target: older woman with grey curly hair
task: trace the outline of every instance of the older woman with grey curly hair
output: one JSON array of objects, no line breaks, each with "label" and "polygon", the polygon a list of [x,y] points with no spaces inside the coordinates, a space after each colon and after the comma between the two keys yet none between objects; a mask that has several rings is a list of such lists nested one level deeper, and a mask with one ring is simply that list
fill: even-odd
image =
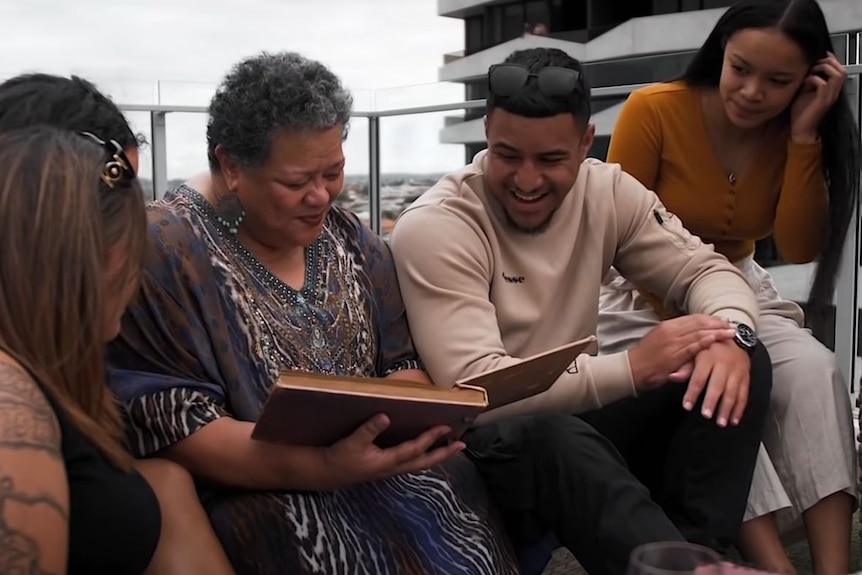
[{"label": "older woman with grey curly hair", "polygon": [[279,372],[287,367],[320,373],[389,377],[427,382],[412,343],[388,246],[352,214],[332,204],[343,185],[343,151],[352,100],[336,76],[321,64],[292,53],[258,55],[240,62],[226,77],[211,102],[207,135],[210,172],[180,186],[149,207],[151,242],[140,293],[124,319],[122,333],[111,348],[112,386],[127,406],[134,448],[141,457],[158,453],[182,463],[201,481],[204,504],[238,574],[435,573],[505,574],[517,572],[516,561],[492,512],[480,478],[460,451],[462,444],[431,448],[447,429],[433,429],[402,445],[380,450],[373,441],[386,425],[385,419],[372,419],[352,435],[326,449],[277,446],[251,440],[252,427]]}]

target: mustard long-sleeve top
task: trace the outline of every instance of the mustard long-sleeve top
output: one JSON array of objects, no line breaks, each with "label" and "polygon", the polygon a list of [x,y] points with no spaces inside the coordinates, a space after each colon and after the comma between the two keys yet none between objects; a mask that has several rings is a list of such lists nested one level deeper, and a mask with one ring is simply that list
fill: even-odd
[{"label": "mustard long-sleeve top", "polygon": [[680,82],[653,85],[634,91],[623,107],[612,135],[607,161],[617,164],[657,194],[667,209],[679,217],[688,230],[710,243],[731,261],[737,261],[753,253],[755,240],[772,235],[782,257],[790,263],[805,263],[815,260],[824,244],[828,212],[827,188],[822,168],[820,143],[800,144],[791,141],[788,127],[774,130],[748,167],[732,182],[713,153],[706,129],[699,90]]}]

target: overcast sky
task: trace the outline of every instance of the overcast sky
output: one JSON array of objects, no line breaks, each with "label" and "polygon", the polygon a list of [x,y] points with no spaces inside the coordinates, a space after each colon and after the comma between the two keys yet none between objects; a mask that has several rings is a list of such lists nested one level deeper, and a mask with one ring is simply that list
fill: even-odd
[{"label": "overcast sky", "polygon": [[[30,70],[63,74],[75,73],[92,79],[120,104],[162,104],[205,105],[222,75],[237,60],[261,51],[293,50],[322,61],[338,73],[353,92],[357,110],[405,107],[463,100],[462,86],[435,84],[444,53],[463,49],[463,24],[460,20],[437,17],[435,0],[0,0],[0,78]],[[425,172],[455,169],[463,162],[463,147],[439,144],[438,135],[445,113],[381,119],[381,167],[384,172]],[[205,115],[177,114],[168,116],[168,177],[184,177],[205,168]],[[367,120],[356,119],[346,147],[348,173],[367,173]],[[134,127],[148,136],[150,123],[146,113],[129,113]]]}]

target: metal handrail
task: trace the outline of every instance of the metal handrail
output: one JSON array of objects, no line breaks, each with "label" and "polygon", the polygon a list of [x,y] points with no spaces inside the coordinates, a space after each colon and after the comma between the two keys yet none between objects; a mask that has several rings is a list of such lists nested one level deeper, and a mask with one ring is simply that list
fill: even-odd
[{"label": "metal handrail", "polygon": [[[371,111],[364,110],[352,112],[351,117],[374,118],[413,115],[467,109],[480,108],[485,106],[486,101],[481,99],[441,104]],[[169,105],[161,104],[120,104],[120,109],[126,112],[177,113],[208,113],[208,106]],[[649,83],[631,84],[592,88],[590,92],[592,98],[601,98],[625,96],[639,88],[654,84],[654,81]],[[862,64],[846,65],[848,76],[862,75]]]}]

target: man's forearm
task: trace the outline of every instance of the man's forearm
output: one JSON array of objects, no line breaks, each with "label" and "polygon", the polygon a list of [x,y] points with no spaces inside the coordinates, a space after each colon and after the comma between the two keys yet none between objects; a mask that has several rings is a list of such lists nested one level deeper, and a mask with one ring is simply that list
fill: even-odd
[{"label": "man's forearm", "polygon": [[694,282],[688,292],[686,311],[690,314],[701,314],[717,316],[754,327],[758,324],[759,314],[756,296],[744,278],[735,270],[722,271],[714,272]]}]

